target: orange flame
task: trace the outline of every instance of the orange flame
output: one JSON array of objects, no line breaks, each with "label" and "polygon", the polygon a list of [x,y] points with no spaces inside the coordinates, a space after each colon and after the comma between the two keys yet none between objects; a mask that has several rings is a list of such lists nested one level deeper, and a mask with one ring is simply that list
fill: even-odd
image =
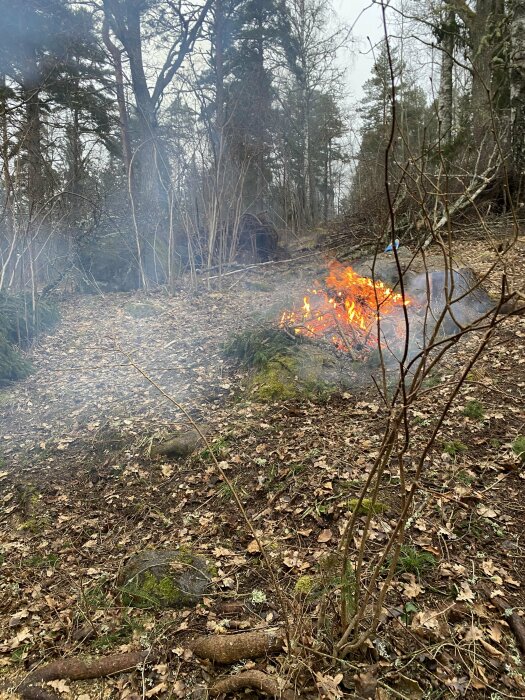
[{"label": "orange flame", "polygon": [[403,308],[411,303],[409,298],[391,289],[380,281],[360,276],[351,268],[336,262],[331,264],[326,281],[327,291],[316,289],[309,290],[309,296],[304,296],[302,309],[282,312],[279,327],[292,329],[295,334],[312,338],[325,339],[333,343],[339,350],[348,351],[352,348],[356,350],[370,349],[378,345],[378,327],[381,335],[385,336],[385,323],[389,333],[393,332],[395,336],[401,338],[404,330],[404,319]]}]

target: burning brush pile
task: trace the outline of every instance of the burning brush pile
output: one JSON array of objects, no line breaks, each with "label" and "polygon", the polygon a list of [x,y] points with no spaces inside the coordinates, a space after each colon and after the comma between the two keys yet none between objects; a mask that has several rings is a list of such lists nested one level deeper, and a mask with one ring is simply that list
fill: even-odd
[{"label": "burning brush pile", "polygon": [[400,350],[405,339],[408,320],[407,308],[414,305],[414,301],[405,293],[390,288],[380,280],[361,276],[351,267],[346,267],[337,262],[332,262],[324,286],[311,289],[303,299],[303,307],[285,311],[280,316],[279,327],[296,335],[331,343],[340,351],[348,353],[354,359],[364,360],[380,343],[383,348],[387,348],[394,354]]},{"label": "burning brush pile", "polygon": [[[267,325],[260,323],[236,335],[225,349],[226,355],[252,371],[249,376],[247,388],[254,398],[266,401],[304,397],[321,397],[368,383],[381,364],[395,372],[403,357],[410,363],[429,343],[454,335],[462,328],[469,327],[495,308],[495,303],[483,289],[469,268],[427,271],[416,270],[413,258],[409,255],[400,281],[398,263],[390,258],[356,263],[355,269],[337,262],[330,263],[324,284],[316,283],[303,294],[302,302],[283,311]],[[371,271],[372,277],[358,273],[357,268]]]}]

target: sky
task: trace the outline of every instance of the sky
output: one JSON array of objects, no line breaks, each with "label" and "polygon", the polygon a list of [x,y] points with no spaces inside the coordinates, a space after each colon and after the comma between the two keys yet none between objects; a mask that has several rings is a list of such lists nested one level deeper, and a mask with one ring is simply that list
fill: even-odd
[{"label": "sky", "polygon": [[370,40],[374,46],[383,36],[382,18],[380,5],[372,4],[372,0],[334,0],[333,5],[341,21],[352,27],[352,36],[354,40],[353,50],[349,51],[348,60],[344,62],[349,66],[347,73],[347,83],[351,96],[358,100],[363,96],[362,86],[369,77],[373,64],[373,58],[370,46]]}]

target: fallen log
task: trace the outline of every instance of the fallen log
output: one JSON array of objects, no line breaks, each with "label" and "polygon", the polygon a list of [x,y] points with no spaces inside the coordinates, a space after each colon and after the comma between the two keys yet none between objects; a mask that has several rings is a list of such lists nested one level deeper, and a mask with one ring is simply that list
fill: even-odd
[{"label": "fallen log", "polygon": [[71,658],[55,661],[32,671],[22,684],[18,687],[17,691],[24,700],[56,700],[59,696],[55,693],[40,686],[39,684],[47,681],[63,679],[72,680],[85,680],[108,676],[131,670],[147,659],[149,652],[142,652],[131,652],[112,655],[91,660],[84,660],[76,658]]},{"label": "fallen log", "polygon": [[232,693],[250,688],[263,693],[273,698],[279,698],[283,700],[293,700],[296,696],[294,692],[289,689],[281,689],[279,682],[276,678],[258,670],[249,670],[233,676],[229,676],[214,683],[209,689],[209,693],[212,698],[222,694]]},{"label": "fallen log", "polygon": [[525,653],[525,623],[519,614],[513,610],[509,603],[499,596],[496,596],[490,600],[503,614],[505,620],[514,634],[519,647],[524,655]]},{"label": "fallen log", "polygon": [[256,658],[282,650],[284,643],[284,631],[279,628],[269,628],[267,629],[234,634],[223,634],[199,637],[190,643],[189,647],[193,653],[200,657],[223,664],[233,663],[241,659]]}]

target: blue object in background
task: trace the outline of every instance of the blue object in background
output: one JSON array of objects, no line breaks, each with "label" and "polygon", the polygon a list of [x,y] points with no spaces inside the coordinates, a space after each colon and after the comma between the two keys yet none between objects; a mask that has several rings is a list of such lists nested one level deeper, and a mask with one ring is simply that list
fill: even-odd
[{"label": "blue object in background", "polygon": [[[384,252],[392,252],[394,248],[393,247],[392,243],[390,243],[386,248]],[[399,239],[395,239],[394,244],[396,250],[398,250],[400,245],[400,243]]]}]

